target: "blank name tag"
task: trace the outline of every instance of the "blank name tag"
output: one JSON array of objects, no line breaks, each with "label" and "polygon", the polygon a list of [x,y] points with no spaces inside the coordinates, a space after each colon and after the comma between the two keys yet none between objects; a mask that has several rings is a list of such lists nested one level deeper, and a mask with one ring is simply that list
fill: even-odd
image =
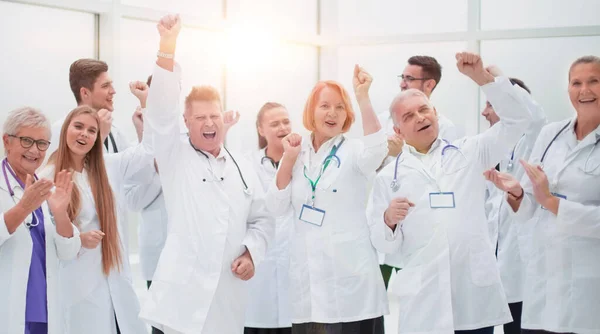
[{"label": "blank name tag", "polygon": [[431,193],[429,194],[430,202],[430,208],[455,208],[454,192],[438,192],[436,193]]},{"label": "blank name tag", "polygon": [[302,221],[318,226],[322,226],[325,214],[325,211],[311,206],[305,205],[303,205],[299,218]]}]

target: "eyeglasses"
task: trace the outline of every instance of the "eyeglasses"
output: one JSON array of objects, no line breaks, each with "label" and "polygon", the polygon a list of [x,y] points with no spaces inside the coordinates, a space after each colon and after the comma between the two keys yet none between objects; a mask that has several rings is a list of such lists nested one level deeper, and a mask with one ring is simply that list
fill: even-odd
[{"label": "eyeglasses", "polygon": [[29,148],[33,146],[35,143],[39,151],[45,151],[49,148],[50,142],[45,140],[39,139],[41,140],[34,140],[33,138],[20,136],[22,137],[11,135],[7,135],[10,137],[16,138],[20,139],[20,143],[23,148]]},{"label": "eyeglasses", "polygon": [[433,78],[416,78],[409,75],[404,76],[406,75],[400,74],[402,75],[398,75],[398,79],[399,83],[406,82],[406,83],[410,83],[416,80],[429,80]]}]

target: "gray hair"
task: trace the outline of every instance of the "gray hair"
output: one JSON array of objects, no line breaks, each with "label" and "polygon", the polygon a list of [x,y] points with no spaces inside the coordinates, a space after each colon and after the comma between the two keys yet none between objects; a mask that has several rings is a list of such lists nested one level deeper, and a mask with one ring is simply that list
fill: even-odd
[{"label": "gray hair", "polygon": [[600,66],[600,57],[592,55],[586,55],[588,56],[583,56],[575,60],[571,65],[569,71],[569,79],[570,81],[570,76],[573,69],[576,65],[583,64],[595,64],[599,66]]},{"label": "gray hair", "polygon": [[44,127],[48,132],[50,138],[51,136],[51,124],[45,115],[38,109],[30,107],[21,107],[10,112],[3,126],[3,134],[16,135],[22,127]]},{"label": "gray hair", "polygon": [[411,97],[418,96],[423,97],[431,108],[433,108],[433,106],[428,98],[425,93],[417,89],[409,89],[402,91],[398,94],[396,96],[392,101],[389,108],[389,112],[395,126],[399,124],[395,118],[395,114],[393,110],[396,105],[402,103],[407,99]]}]

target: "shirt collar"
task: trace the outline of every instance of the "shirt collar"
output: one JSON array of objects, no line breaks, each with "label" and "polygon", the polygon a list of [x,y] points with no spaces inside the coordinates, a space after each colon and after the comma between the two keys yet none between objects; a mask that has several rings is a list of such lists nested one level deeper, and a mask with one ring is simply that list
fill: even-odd
[{"label": "shirt collar", "polygon": [[416,148],[412,146],[407,143],[406,142],[404,146],[408,148],[409,153],[414,155],[418,157],[423,157],[429,155],[435,151],[436,149],[440,147],[443,140],[442,139],[438,137],[434,142],[431,147],[427,153],[424,153],[418,152]]}]

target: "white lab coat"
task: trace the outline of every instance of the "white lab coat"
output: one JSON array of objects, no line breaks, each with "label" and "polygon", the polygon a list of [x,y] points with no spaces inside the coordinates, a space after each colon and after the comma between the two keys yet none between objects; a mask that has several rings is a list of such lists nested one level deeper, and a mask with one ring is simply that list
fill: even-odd
[{"label": "white lab coat", "polygon": [[[107,176],[115,198],[118,230],[120,242],[122,266],[119,270],[113,269],[107,277],[102,270],[102,261],[101,244],[94,249],[82,249],[76,259],[61,262],[60,274],[61,278],[59,290],[62,298],[65,320],[64,333],[112,334],[116,333],[115,316],[121,333],[126,334],[146,333],[145,325],[138,317],[139,303],[133,287],[128,254],[123,231],[128,228],[124,223],[123,210],[118,210],[118,203],[125,203],[123,187],[125,182],[152,162],[150,137],[138,145],[115,154],[104,156]],[[93,196],[86,171],[74,174],[74,181],[81,193],[81,210],[77,218],[77,225],[81,231],[100,230],[100,225]],[[54,175],[54,165],[47,165],[40,174],[44,177],[52,179]]]},{"label": "white lab coat", "polygon": [[[394,177],[395,163],[389,165],[377,175],[367,212],[374,232],[373,242],[380,252],[401,254],[402,269],[390,283],[389,292],[400,297],[399,333],[452,333],[456,330],[471,330],[511,322],[511,317],[500,280],[486,222],[483,193],[486,185],[482,173],[497,164],[530,124],[531,117],[525,101],[530,98],[525,91],[511,85],[507,78],[496,78],[495,82],[481,87],[495,107],[502,120],[498,125],[477,136],[464,138],[453,143],[459,150],[447,149],[442,167],[442,151],[445,144],[439,137],[427,155],[433,161],[431,170],[422,163],[407,145],[399,159],[397,177],[400,187],[396,193],[390,186]],[[415,204],[402,224],[393,234],[383,220],[384,213],[392,199],[397,197],[406,197]],[[430,209],[429,193],[440,192],[454,192],[455,209]]]},{"label": "white lab coat", "polygon": [[[161,190],[160,183],[155,173],[153,164],[149,164],[134,175],[133,175],[126,180],[127,184],[125,188],[125,196],[121,196],[117,204],[120,212],[121,210],[124,220],[128,210],[139,211],[143,208],[149,206],[155,198],[159,195]],[[112,124],[111,131],[114,141],[108,138],[108,148],[103,144],[105,156],[123,151],[133,146],[127,139],[125,135],[119,128]],[[60,134],[65,118],[63,118],[53,123],[52,128],[52,136],[51,143],[46,155],[46,161],[50,156],[58,147],[60,140]],[[122,232],[123,241],[128,250],[129,235],[127,227]]]},{"label": "white lab coat", "polygon": [[[497,260],[501,278],[507,299],[509,303],[522,302],[525,273],[525,265],[531,238],[531,224],[513,222],[509,212],[510,208],[504,201],[505,194],[497,188],[489,181],[486,193],[486,205],[489,209],[488,220],[492,244],[493,246],[497,245]],[[533,122],[515,146],[500,163],[500,171],[511,175],[520,180],[525,173],[519,159],[528,160],[534,145],[542,128],[548,122],[542,107],[532,100],[529,109],[532,113]],[[512,171],[507,167],[512,159]]]},{"label": "white lab coat", "polygon": [[[245,326],[253,328],[280,328],[291,327],[291,303],[289,293],[289,261],[290,239],[293,233],[294,223],[293,209],[289,208],[284,214],[276,218],[274,239],[271,243],[263,261],[260,266],[256,268],[255,276],[249,282],[249,294]],[[260,163],[265,155],[265,148],[252,153],[248,160],[252,162],[264,190],[266,191],[275,177],[277,171],[270,161],[265,159],[264,163]]]},{"label": "white lab coat", "polygon": [[[163,248],[166,240],[168,225],[168,221],[165,203],[159,176],[153,166],[150,168],[145,168],[136,174],[132,180],[125,185],[125,192],[129,208],[135,211],[139,211],[142,219],[138,227],[138,247],[141,270],[143,279],[147,281],[151,281],[155,271]],[[145,180],[150,180],[150,182],[143,185],[139,184]],[[143,187],[146,191],[138,191]],[[147,198],[139,198],[141,196]]]},{"label": "white lab coat", "polygon": [[[180,139],[178,119],[181,115],[179,104],[181,75],[179,65],[172,73],[157,66],[154,71],[145,121],[154,140],[156,159],[158,163],[169,220],[169,231],[149,293],[139,316],[155,326],[165,326],[183,333],[243,333],[248,284],[231,273],[231,263],[248,248],[256,267],[260,266],[265,254],[268,240],[272,238],[275,220],[268,215],[264,206],[264,191],[250,163],[240,155],[232,153],[240,168],[239,173],[232,158],[222,148],[218,157],[207,158]],[[218,158],[224,165],[223,173],[218,178],[210,172],[210,166],[219,164]],[[249,194],[245,194],[240,172],[248,186]]]},{"label": "white lab coat", "polygon": [[[520,221],[533,224],[531,248],[527,265],[523,303],[522,328],[531,329],[539,329],[555,332],[572,332],[585,334],[600,333],[600,318],[597,313],[600,306],[600,263],[597,258],[600,253],[600,163],[600,150],[596,144],[600,138],[600,126],[578,143],[574,131],[575,118],[573,118],[568,128],[563,131],[549,148],[544,159],[544,170],[548,178],[551,192],[566,196],[567,200],[561,199],[556,216],[543,208],[536,202],[532,194],[532,186],[526,175],[521,179],[525,194],[520,207],[514,217]],[[548,124],[542,129],[531,154],[530,163],[540,164],[541,157],[551,141],[568,120]],[[587,168],[588,174],[583,171],[589,156]]]},{"label": "white lab coat", "polygon": [[[442,114],[438,112],[439,128],[439,136],[451,142],[462,137],[462,132],[456,127],[452,121]],[[395,134],[393,127],[394,125],[389,111],[379,114],[379,120],[388,137]],[[379,264],[386,264],[393,267],[400,268],[401,266],[401,260],[399,254],[385,254],[379,253]],[[384,162],[380,168],[380,170],[387,165],[395,161],[395,157],[388,157],[385,158]]]},{"label": "white lab coat", "polygon": [[[7,231],[3,213],[12,208],[22,198],[24,191],[19,185],[16,179],[7,173],[10,184],[15,194],[14,200],[10,195],[9,190],[3,177],[0,183],[0,242],[0,292],[0,323],[5,333],[25,333],[26,294],[33,244],[29,229],[25,226],[25,222],[31,222],[31,215],[11,234]],[[46,249],[46,272],[47,292],[48,334],[64,334],[62,310],[60,302],[61,296],[58,289],[59,279],[59,260],[69,260],[76,257],[81,245],[78,231],[74,226],[74,235],[70,238],[65,238],[59,235],[51,218],[47,204],[43,202],[42,206],[44,221]]]},{"label": "white lab coat", "polygon": [[279,190],[273,181],[267,194],[267,208],[275,214],[282,214],[292,207],[294,211],[295,227],[291,241],[290,280],[290,290],[292,305],[292,323],[304,323],[308,322],[329,323],[351,322],[376,318],[389,313],[386,291],[378,264],[377,254],[370,240],[370,232],[365,213],[368,193],[368,184],[372,181],[376,169],[387,153],[387,142],[384,130],[359,139],[347,138],[337,152],[341,165],[332,161],[318,182],[314,206],[326,211],[322,227],[300,221],[299,216],[304,204],[308,204],[312,194],[311,187],[303,172],[305,165],[310,178],[316,179],[323,161],[330,153],[332,147],[339,144],[344,135],[339,135],[322,144],[315,154],[310,137],[303,138],[301,151],[293,168],[292,180],[286,188]]}]

